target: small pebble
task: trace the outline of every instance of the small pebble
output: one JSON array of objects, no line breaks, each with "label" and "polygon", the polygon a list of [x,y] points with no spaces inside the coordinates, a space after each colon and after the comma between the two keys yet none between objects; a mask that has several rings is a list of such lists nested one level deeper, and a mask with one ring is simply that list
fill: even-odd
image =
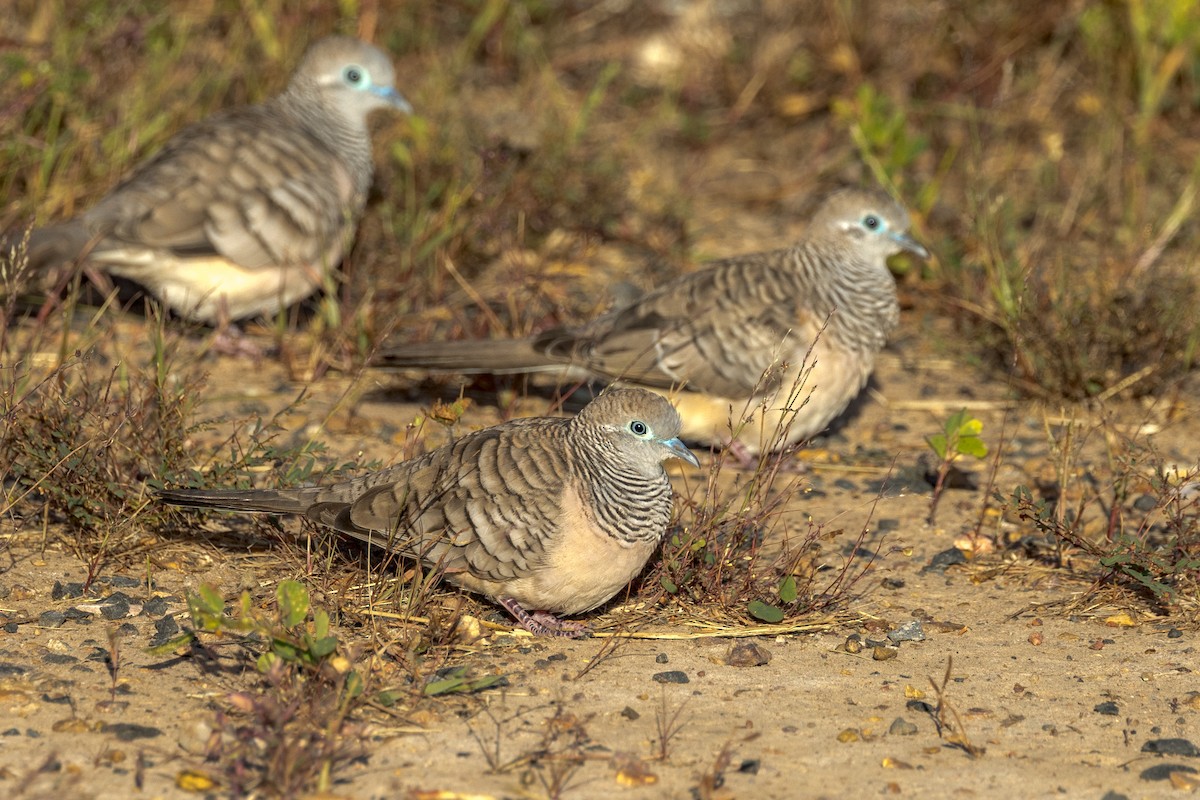
[{"label": "small pebble", "polygon": [[682,671],[675,670],[656,673],[651,677],[655,682],[667,684],[684,684],[689,683],[689,677]]},{"label": "small pebble", "polygon": [[53,653],[48,653],[43,656],[44,663],[59,665],[79,663],[79,659],[73,655]]},{"label": "small pebble", "polygon": [[893,642],[897,643],[905,641],[925,641],[925,636],[921,622],[917,620],[912,620],[901,625],[895,630],[888,632],[887,638]]},{"label": "small pebble", "polygon": [[1120,713],[1119,707],[1117,703],[1112,701],[1108,701],[1095,705],[1093,710],[1097,713],[1104,715],[1114,716],[1118,716]]},{"label": "small pebble", "polygon": [[874,648],[872,655],[873,660],[878,661],[883,661],[895,659],[898,656],[899,648],[879,646]]},{"label": "small pebble", "polygon": [[888,578],[883,578],[881,582],[882,587],[886,589],[896,590],[905,587],[905,580],[898,578]]},{"label": "small pebble", "polygon": [[153,617],[160,617],[166,613],[168,609],[168,598],[160,596],[149,599],[143,604],[142,614]]},{"label": "small pebble", "polygon": [[901,717],[897,717],[890,726],[888,731],[889,735],[897,735],[904,736],[915,735],[918,731],[917,726]]},{"label": "small pebble", "polygon": [[630,721],[634,721],[640,718],[640,714],[636,710],[629,706],[626,706],[620,713],[620,715]]},{"label": "small pebble", "polygon": [[115,735],[119,741],[131,741],[139,739],[154,738],[164,734],[160,729],[149,726],[123,722],[119,723],[104,724],[102,733]]},{"label": "small pebble", "polygon": [[759,772],[760,763],[759,759],[744,759],[736,771],[745,774],[755,775]]},{"label": "small pebble", "polygon": [[733,644],[724,658],[726,664],[733,667],[756,667],[768,664],[772,658],[772,653],[757,643],[747,641]]},{"label": "small pebble", "polygon": [[661,652],[656,655],[655,659],[656,663],[661,664],[666,664],[669,660],[668,656],[665,652]]},{"label": "small pebble", "polygon": [[944,573],[949,566],[966,563],[966,558],[962,552],[956,548],[949,548],[933,556],[928,565],[921,569],[921,573],[931,572],[938,573]]},{"label": "small pebble", "polygon": [[122,619],[128,616],[130,611],[130,607],[128,602],[122,599],[112,602],[107,602],[101,606],[101,614],[105,619],[112,620]]},{"label": "small pebble", "polygon": [[50,628],[57,628],[64,624],[66,616],[63,612],[55,611],[47,611],[39,615],[38,621],[39,627]]},{"label": "small pebble", "polygon": [[1166,635],[1170,639],[1176,639],[1180,638],[1184,635],[1181,629],[1175,628],[1171,628]]},{"label": "small pebble", "polygon": [[1134,509],[1143,512],[1150,512],[1157,508],[1159,504],[1158,500],[1154,496],[1147,494],[1143,494],[1134,501],[1133,505]]}]

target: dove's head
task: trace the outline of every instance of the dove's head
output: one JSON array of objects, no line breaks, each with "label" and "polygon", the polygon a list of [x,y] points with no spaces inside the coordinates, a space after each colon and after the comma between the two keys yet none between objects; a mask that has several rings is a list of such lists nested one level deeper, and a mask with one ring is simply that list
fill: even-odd
[{"label": "dove's head", "polygon": [[681,420],[676,410],[665,398],[648,390],[637,388],[619,388],[606,391],[586,406],[573,421],[577,428],[586,431],[588,436],[597,436],[605,445],[604,449],[620,459],[622,466],[630,466],[647,474],[659,473],[661,462],[671,458],[678,458],[698,467],[699,462],[678,437],[681,430]]},{"label": "dove's head", "polygon": [[813,220],[806,238],[830,243],[843,250],[853,250],[863,262],[884,263],[887,258],[902,251],[907,251],[922,259],[930,257],[928,251],[909,234],[910,221],[907,212],[891,198],[880,192],[855,189],[846,189],[830,195],[822,204]]},{"label": "dove's head", "polygon": [[390,58],[379,48],[352,37],[332,36],[319,40],[309,48],[292,78],[288,92],[307,98],[316,95],[321,106],[332,111],[354,126],[365,128],[367,115],[375,109],[392,108],[411,114],[412,109],[408,102],[395,88],[395,72]]}]

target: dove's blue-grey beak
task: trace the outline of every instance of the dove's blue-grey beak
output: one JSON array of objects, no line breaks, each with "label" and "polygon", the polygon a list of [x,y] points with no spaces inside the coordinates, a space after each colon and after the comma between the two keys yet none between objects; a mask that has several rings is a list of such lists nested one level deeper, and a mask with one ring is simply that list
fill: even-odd
[{"label": "dove's blue-grey beak", "polygon": [[700,467],[700,463],[696,457],[684,444],[678,437],[672,439],[663,441],[662,444],[669,449],[674,456],[689,463],[698,468]]},{"label": "dove's blue-grey beak", "polygon": [[922,260],[926,260],[930,258],[930,254],[928,250],[907,233],[902,233],[898,232],[890,234],[893,241],[904,250],[913,254]]},{"label": "dove's blue-grey beak", "polygon": [[395,108],[407,114],[412,114],[413,110],[409,102],[397,91],[393,87],[373,86],[370,91],[386,101]]}]

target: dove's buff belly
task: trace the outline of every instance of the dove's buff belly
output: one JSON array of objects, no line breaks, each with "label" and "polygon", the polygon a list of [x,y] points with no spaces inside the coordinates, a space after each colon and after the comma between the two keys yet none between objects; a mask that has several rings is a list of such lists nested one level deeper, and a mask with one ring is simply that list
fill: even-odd
[{"label": "dove's buff belly", "polygon": [[483,580],[465,573],[447,574],[447,579],[466,588],[494,597],[510,597],[527,609],[546,611],[566,615],[581,614],[600,606],[628,585],[641,571],[659,544],[659,539],[627,541],[606,534],[595,525],[576,492],[567,490],[561,501],[561,522],[551,544],[547,546],[544,563],[518,578],[501,582]]},{"label": "dove's buff belly", "polygon": [[780,391],[756,395],[748,399],[723,397],[688,391],[659,392],[675,406],[683,421],[681,436],[684,440],[724,446],[737,441],[750,456],[790,446],[818,434],[843,412],[865,385],[873,369],[874,353],[853,354],[818,340],[805,362],[787,367]]},{"label": "dove's buff belly", "polygon": [[136,282],[180,316],[212,325],[225,321],[263,315],[269,316],[313,294],[321,286],[323,269],[314,266],[298,265],[287,267],[246,268],[221,257],[179,259],[169,254],[141,249],[137,251],[104,251],[93,254],[93,259],[104,262],[112,274]]}]

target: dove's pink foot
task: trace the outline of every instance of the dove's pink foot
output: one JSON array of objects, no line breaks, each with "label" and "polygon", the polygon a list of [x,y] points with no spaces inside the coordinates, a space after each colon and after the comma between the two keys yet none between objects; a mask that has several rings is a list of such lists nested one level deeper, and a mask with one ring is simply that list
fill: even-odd
[{"label": "dove's pink foot", "polygon": [[503,607],[517,620],[521,627],[535,635],[580,638],[586,636],[590,633],[590,627],[582,623],[560,619],[548,612],[542,611],[529,612],[525,609],[515,600],[511,598],[498,598],[497,602]]}]

